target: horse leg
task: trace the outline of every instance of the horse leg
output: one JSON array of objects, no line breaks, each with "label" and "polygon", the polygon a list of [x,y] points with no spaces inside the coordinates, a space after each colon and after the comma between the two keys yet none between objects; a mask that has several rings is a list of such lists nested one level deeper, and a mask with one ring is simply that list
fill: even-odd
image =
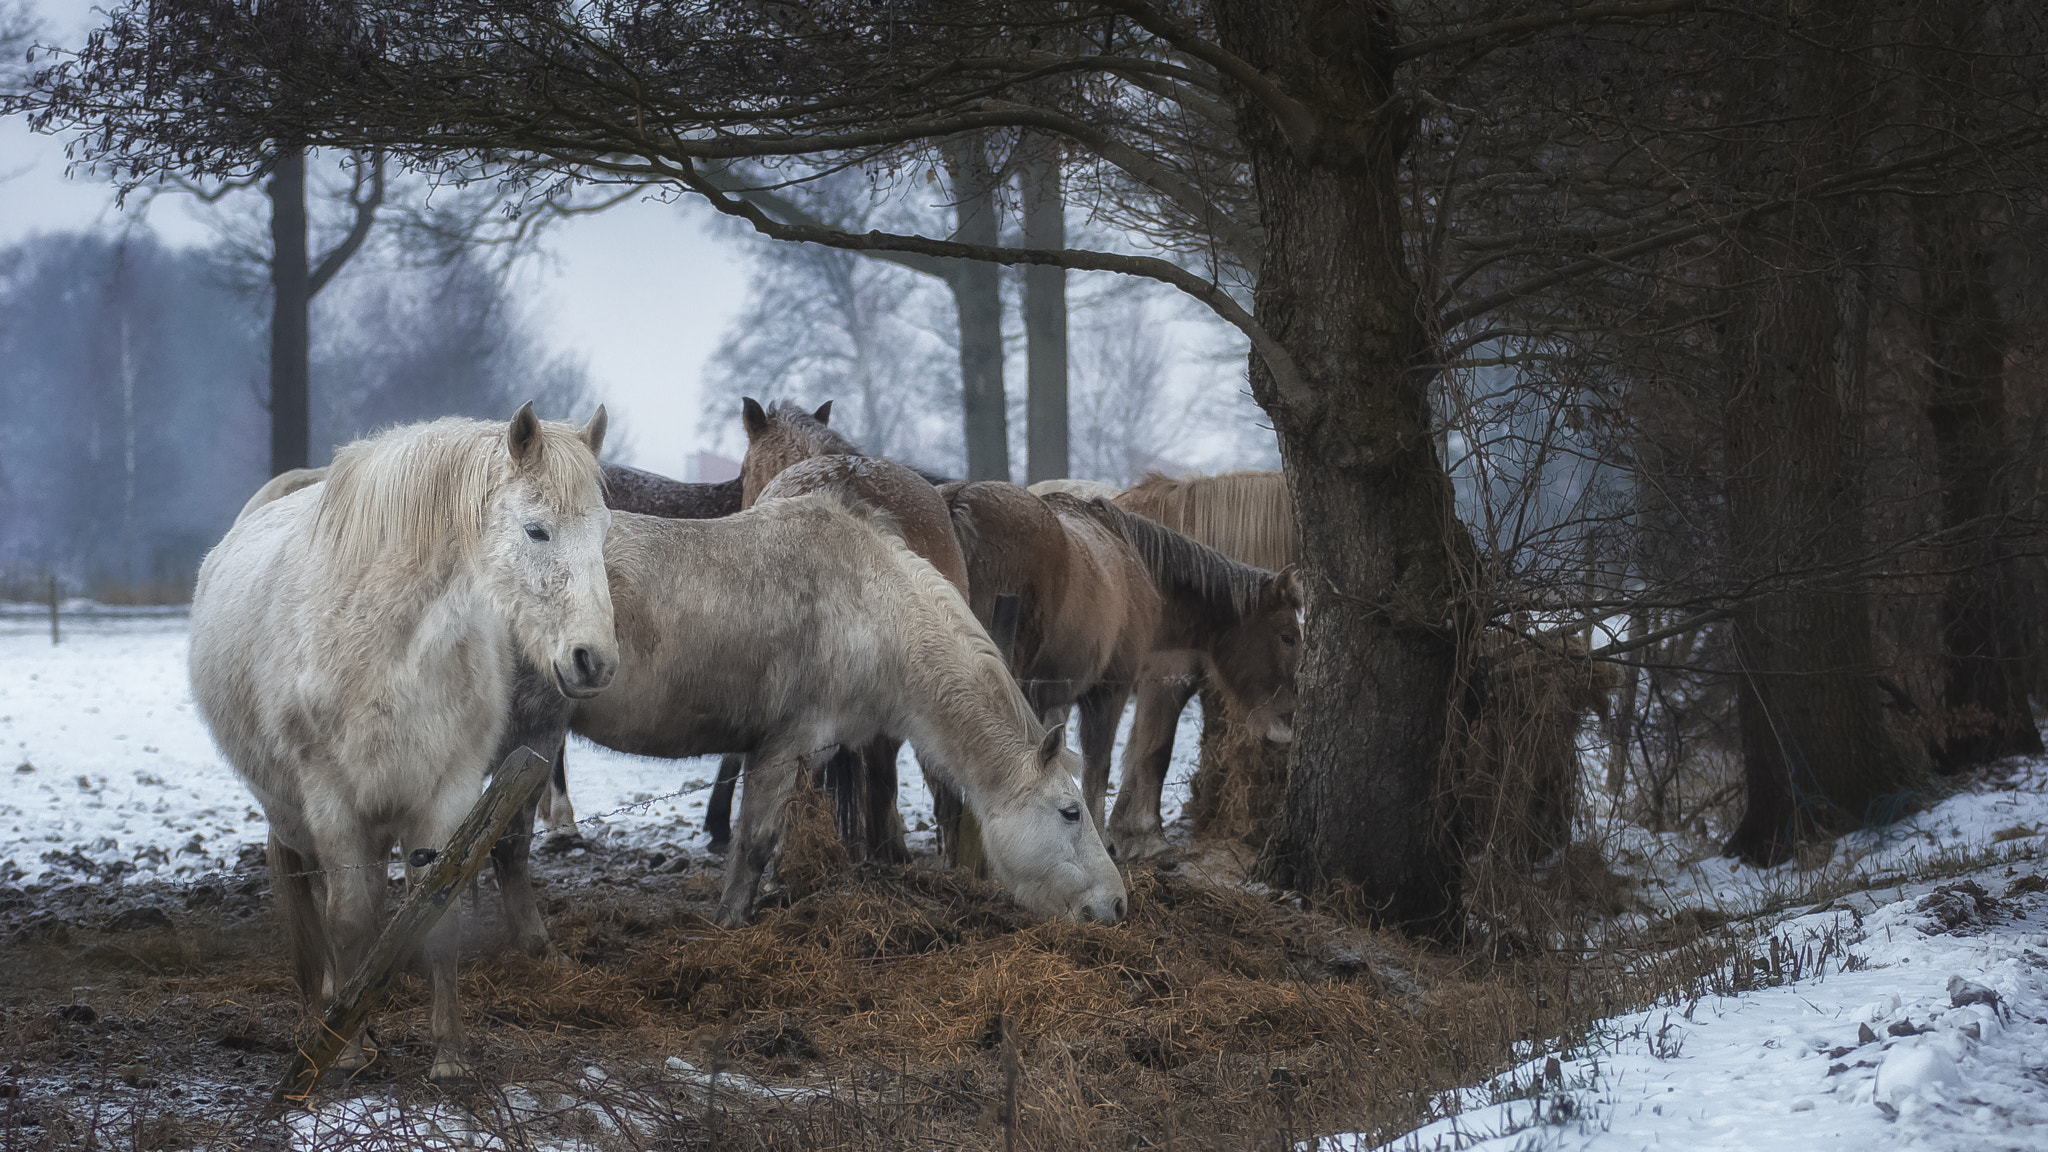
[{"label": "horse leg", "polygon": [[866,802],[865,821],[866,840],[863,846],[868,857],[893,863],[907,863],[911,858],[906,842],[906,828],[897,804],[899,787],[898,762],[902,742],[885,736],[871,741],[863,751],[862,758],[866,772],[865,798]]},{"label": "horse leg", "polygon": [[554,768],[548,785],[538,791],[536,804],[539,817],[547,833],[551,835],[568,836],[576,834],[576,824],[573,806],[567,792],[564,755],[565,745],[564,741],[558,743],[554,756]]},{"label": "horse leg", "polygon": [[708,851],[716,855],[727,855],[731,833],[730,818],[735,787],[740,775],[743,757],[734,753],[722,757],[713,790],[707,804],[704,828],[709,837]]},{"label": "horse leg", "polygon": [[1140,860],[1168,850],[1162,831],[1161,798],[1180,714],[1194,694],[1194,678],[1170,674],[1178,669],[1158,668],[1149,663],[1136,692],[1136,706],[1131,737],[1125,749],[1119,795],[1108,825],[1110,839],[1119,860]]},{"label": "horse leg", "polygon": [[[386,844],[357,827],[314,830],[315,856],[320,861],[327,956],[318,1007],[323,1012],[362,965],[380,931],[386,875],[384,866],[388,850]],[[363,1031],[349,1037],[333,1066],[350,1074],[366,1066],[375,1055],[364,1043]]]},{"label": "horse leg", "polygon": [[[492,852],[505,919],[514,943],[531,956],[555,964],[567,966],[572,962],[550,940],[531,883],[530,858],[536,809],[544,804],[546,789],[540,789],[528,802],[526,811],[514,819],[506,834],[493,845]],[[556,739],[553,750],[558,780],[566,738]]]},{"label": "horse leg", "polygon": [[[433,1083],[445,1085],[470,1079],[471,1068],[465,1054],[466,1042],[457,989],[457,963],[462,930],[461,903],[455,900],[423,941],[422,959],[427,970],[431,992],[430,1032],[436,1053],[428,1075]],[[408,856],[416,847],[446,850],[474,795],[464,796],[461,789],[448,788],[437,804],[404,839],[403,847]],[[424,868],[409,871],[416,882],[427,873]]]},{"label": "horse leg", "polygon": [[1130,689],[1127,684],[1106,681],[1092,688],[1077,701],[1080,718],[1080,740],[1083,764],[1082,791],[1098,832],[1106,835],[1105,803],[1115,736]]},{"label": "horse leg", "polygon": [[759,752],[747,756],[747,787],[741,798],[739,823],[734,845],[728,859],[726,881],[717,917],[719,925],[732,929],[750,921],[766,868],[780,851],[784,828],[785,808],[800,771],[807,770],[806,757],[779,749]]},{"label": "horse leg", "polygon": [[833,804],[836,831],[852,859],[857,860],[864,856],[868,833],[866,822],[866,770],[859,751],[848,745],[841,745],[825,760],[823,785]]}]

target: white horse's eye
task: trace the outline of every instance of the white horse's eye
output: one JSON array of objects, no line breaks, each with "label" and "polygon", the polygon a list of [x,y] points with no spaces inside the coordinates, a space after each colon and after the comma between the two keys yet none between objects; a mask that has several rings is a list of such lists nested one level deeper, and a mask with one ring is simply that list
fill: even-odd
[{"label": "white horse's eye", "polygon": [[543,526],[537,523],[530,523],[525,526],[525,531],[529,538],[537,542],[545,542],[550,540],[550,534]]},{"label": "white horse's eye", "polygon": [[1068,823],[1079,823],[1081,811],[1079,804],[1069,804],[1058,811]]}]

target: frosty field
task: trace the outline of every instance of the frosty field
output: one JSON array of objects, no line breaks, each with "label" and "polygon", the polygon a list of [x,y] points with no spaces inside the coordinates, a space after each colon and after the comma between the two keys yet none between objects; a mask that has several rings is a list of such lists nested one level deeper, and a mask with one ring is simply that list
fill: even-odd
[{"label": "frosty field", "polygon": [[[1333,1124],[1292,1137],[1299,1149],[1590,1149],[2039,1149],[2048,1146],[2048,891],[2039,850],[2048,825],[2048,764],[2021,762],[1972,778],[1932,807],[1888,829],[1847,837],[1813,870],[1739,868],[1685,841],[1594,815],[1596,841],[1636,894],[1617,924],[1647,930],[1681,915],[1754,934],[1758,969],[1743,961],[1729,991],[1617,1012],[1563,1042],[1528,1036],[1487,1080],[1425,1092],[1418,1128],[1354,1135]],[[70,617],[55,649],[40,616],[0,615],[0,942],[17,970],[0,984],[0,1018],[21,1053],[8,1067],[0,1122],[52,1148],[84,1135],[115,1147],[233,1146],[245,1136],[301,1022],[264,912],[263,821],[193,712],[183,670],[187,625],[177,614]],[[508,1129],[535,1148],[627,1148],[677,1108],[703,1123],[724,1090],[777,1117],[841,1107],[863,1064],[789,1057],[774,1039],[730,1067],[704,1024],[626,1027],[592,1005],[662,984],[617,985],[617,971],[716,940],[678,902],[709,900],[720,870],[698,829],[715,760],[664,762],[619,755],[575,741],[568,756],[582,839],[544,850],[535,868],[581,967],[568,974],[490,955],[491,900],[480,897],[465,978],[474,1031],[508,1086],[490,1101],[418,1095],[417,993],[387,1031],[394,1068],[272,1130],[297,1147],[505,1147]],[[995,1054],[971,1049],[909,1077],[968,1134],[988,1094]],[[744,1018],[818,1039],[856,1019],[850,1008],[781,1005]],[[1130,948],[1109,966],[1145,988],[1144,950],[1125,927],[1074,938],[1087,948]],[[1169,823],[1186,797],[1200,724],[1184,716],[1166,801]],[[900,800],[911,828],[929,823],[929,798],[908,755]],[[1186,869],[1143,880],[1153,899],[1190,900]],[[973,965],[987,938],[875,961],[894,966],[954,949]],[[136,1137],[145,1115],[179,1126],[182,1143]],[[1235,896],[1289,917],[1291,905],[1228,881]],[[875,892],[918,883],[914,869],[881,878]],[[1186,1070],[1135,1059],[1138,1079]],[[534,1058],[560,1065],[567,1082],[532,1072]],[[1359,968],[1401,977],[1376,953]]]}]

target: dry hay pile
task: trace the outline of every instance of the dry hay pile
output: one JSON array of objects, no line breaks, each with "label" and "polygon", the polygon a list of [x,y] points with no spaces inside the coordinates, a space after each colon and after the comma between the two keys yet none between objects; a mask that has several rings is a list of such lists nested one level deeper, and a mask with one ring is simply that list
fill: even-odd
[{"label": "dry hay pile", "polygon": [[1196,836],[1235,841],[1256,849],[1262,847],[1270,834],[1287,777],[1289,746],[1273,743],[1245,726],[1242,715],[1229,704],[1224,693],[1214,686],[1205,684],[1200,692],[1203,722],[1198,769],[1192,781],[1188,813]]}]

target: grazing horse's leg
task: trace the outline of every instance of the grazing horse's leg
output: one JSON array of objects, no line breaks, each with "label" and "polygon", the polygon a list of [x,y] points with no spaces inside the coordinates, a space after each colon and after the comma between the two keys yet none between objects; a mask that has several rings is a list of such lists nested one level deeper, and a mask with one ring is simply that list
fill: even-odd
[{"label": "grazing horse's leg", "polygon": [[741,772],[744,757],[734,754],[722,756],[713,791],[708,801],[704,827],[709,837],[708,850],[714,854],[725,855],[728,851],[731,833],[730,818],[734,791]]},{"label": "grazing horse's leg", "polygon": [[800,771],[808,771],[807,756],[780,748],[758,749],[747,757],[747,784],[741,799],[740,816],[733,848],[728,857],[726,881],[717,917],[721,927],[738,927],[748,922],[759,896],[764,872],[781,848],[785,808]]},{"label": "grazing horse's leg", "polygon": [[842,744],[825,760],[823,786],[833,802],[836,831],[852,858],[858,860],[864,856],[868,839],[867,816],[867,769],[859,750]]},{"label": "grazing horse's leg", "polygon": [[[515,817],[506,834],[493,845],[492,854],[506,922],[514,942],[530,956],[560,965],[568,965],[572,962],[549,938],[531,883],[530,859],[536,811],[548,790],[544,786],[530,798],[525,812]],[[567,737],[560,736],[554,739],[550,755],[556,765],[558,780]]]},{"label": "grazing horse's leg", "polygon": [[577,835],[573,805],[567,793],[565,761],[559,748],[553,757],[554,767],[548,784],[536,792],[536,808],[540,819],[549,834],[566,836]]},{"label": "grazing horse's leg", "polygon": [[1116,730],[1131,692],[1129,680],[1119,679],[1102,681],[1076,700],[1080,714],[1079,732],[1083,764],[1082,792],[1098,831],[1105,833],[1106,823],[1104,810]]},{"label": "grazing horse's leg", "polygon": [[1108,824],[1110,841],[1119,860],[1139,860],[1167,851],[1159,806],[1180,715],[1197,688],[1199,665],[1191,653],[1171,653],[1148,658],[1136,692],[1136,706],[1131,737],[1125,749],[1119,795]]},{"label": "grazing horse's leg", "polygon": [[861,755],[866,772],[865,791],[865,825],[866,839],[863,848],[867,857],[894,863],[907,863],[911,858],[906,842],[906,829],[897,803],[899,787],[898,762],[902,742],[888,737],[878,737],[867,745]]}]

